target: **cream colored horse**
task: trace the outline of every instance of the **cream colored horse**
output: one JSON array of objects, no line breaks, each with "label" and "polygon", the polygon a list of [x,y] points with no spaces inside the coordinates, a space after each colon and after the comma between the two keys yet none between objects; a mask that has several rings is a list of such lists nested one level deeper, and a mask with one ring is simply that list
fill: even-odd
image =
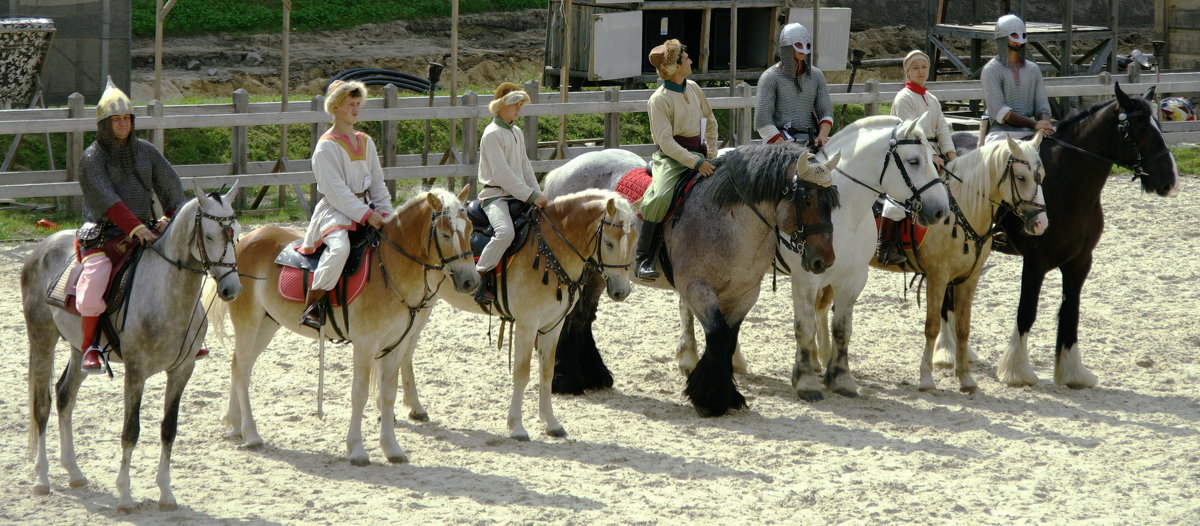
[{"label": "cream colored horse", "polygon": [[[632,259],[638,231],[634,228],[636,215],[628,202],[617,193],[607,190],[587,190],[556,198],[542,211],[525,243],[512,257],[503,269],[504,277],[497,277],[497,302],[500,312],[489,313],[514,320],[512,374],[513,388],[507,423],[510,437],[522,441],[530,440],[522,421],[522,401],[525,388],[529,381],[532,352],[536,347],[539,357],[539,417],[548,436],[563,437],[567,433],[555,416],[551,403],[551,390],[557,345],[564,318],[577,300],[588,268],[598,269],[603,275],[611,298],[621,300],[627,297],[631,288],[627,270]],[[461,291],[441,296],[448,303],[461,310],[485,314],[469,292]],[[550,270],[547,282],[543,283],[544,272],[557,266],[562,273]],[[411,361],[405,361],[406,379],[411,377]],[[410,384],[406,381],[405,392],[408,399]],[[411,395],[415,401],[416,393],[413,388]]]},{"label": "cream colored horse", "polygon": [[[350,327],[348,336],[353,343],[352,415],[346,442],[350,463],[361,466],[370,463],[362,443],[361,422],[373,371],[378,373],[378,405],[381,411],[380,445],[388,462],[405,463],[408,457],[396,441],[394,408],[399,372],[403,369],[406,394],[412,388],[411,352],[447,279],[459,293],[471,293],[480,282],[470,257],[469,237],[472,230],[461,201],[467,188],[458,197],[437,188],[409,200],[384,222],[380,243],[367,262],[371,275],[362,292],[349,307]],[[235,339],[229,407],[224,420],[230,436],[243,438],[245,447],[260,447],[263,443],[251,411],[249,392],[252,367],[280,327],[308,337],[318,337],[315,331],[298,323],[304,304],[285,300],[277,293],[277,283],[282,267],[274,263],[277,253],[304,233],[296,229],[267,226],[250,233],[238,243],[238,263],[243,273],[243,294],[225,309],[222,302],[211,302],[210,313],[217,336],[225,336],[223,319],[227,313],[233,324]],[[405,397],[412,418],[423,419],[425,411],[414,398]],[[342,321],[342,307],[330,309],[328,317]],[[327,325],[325,335],[331,339],[333,331]]]}]

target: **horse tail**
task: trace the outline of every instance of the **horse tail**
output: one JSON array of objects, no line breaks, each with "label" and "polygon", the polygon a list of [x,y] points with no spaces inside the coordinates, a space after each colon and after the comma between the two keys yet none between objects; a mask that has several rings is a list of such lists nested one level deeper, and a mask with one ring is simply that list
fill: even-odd
[{"label": "horse tail", "polygon": [[228,315],[228,303],[217,298],[216,283],[210,278],[205,278],[202,296],[202,301],[210,323],[211,329],[218,339],[223,345],[228,346],[229,337],[225,325],[225,320]]}]

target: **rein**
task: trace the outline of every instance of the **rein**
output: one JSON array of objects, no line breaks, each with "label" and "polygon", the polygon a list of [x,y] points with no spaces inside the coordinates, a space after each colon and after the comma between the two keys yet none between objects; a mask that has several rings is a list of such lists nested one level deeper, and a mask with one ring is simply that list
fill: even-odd
[{"label": "rein", "polygon": [[[889,141],[889,149],[884,155],[884,160],[879,179],[879,184],[882,184],[883,179],[886,174],[889,163],[894,162],[901,173],[904,182],[911,192],[910,198],[901,204],[910,212],[919,212],[922,208],[921,194],[935,185],[946,183],[942,178],[935,178],[920,188],[916,187],[906,169],[896,149],[898,145],[911,144],[921,145],[922,141],[918,139],[897,139],[896,135],[899,125],[891,129],[891,137]],[[886,193],[862,181],[838,167],[833,168],[857,184],[872,191],[881,197],[886,197]]]},{"label": "rein", "polygon": [[[798,228],[786,237],[782,234],[778,225],[772,225],[758,209],[753,202],[747,199],[734,179],[730,179],[730,183],[739,197],[763,224],[773,231],[779,242],[790,251],[801,256],[805,250],[807,236],[833,232],[832,221],[806,225],[801,221]],[[804,195],[811,189],[816,188],[815,184],[800,179],[798,174],[793,174],[790,183],[784,187],[781,194],[783,198],[791,200],[796,209],[798,220],[805,207],[804,202]]]},{"label": "rein", "polygon": [[[1136,142],[1132,135],[1129,117],[1138,117],[1147,114],[1146,110],[1140,109],[1133,112],[1119,112],[1118,117],[1118,130],[1120,134],[1117,147],[1117,159],[1113,159],[1103,155],[1091,152],[1069,143],[1058,137],[1058,132],[1047,137],[1062,146],[1077,153],[1083,154],[1102,161],[1129,169],[1133,174],[1131,181],[1148,176],[1148,172],[1143,168],[1143,163],[1151,161],[1169,153],[1169,148],[1164,146],[1162,150],[1148,157],[1143,157],[1141,151],[1136,148]],[[1134,146],[1135,157],[1132,163],[1120,160],[1127,143]]]},{"label": "rein", "polygon": [[[215,278],[218,282],[232,273],[237,273],[237,265],[236,260],[232,263],[226,263],[222,261],[229,251],[229,247],[237,241],[233,239],[233,224],[237,222],[236,215],[224,216],[215,216],[207,213],[202,210],[197,210],[194,223],[194,227],[191,234],[193,240],[197,242],[201,258],[201,268],[195,268],[181,261],[173,260],[164,253],[157,243],[147,245],[163,259],[174,266],[178,270],[185,270],[199,274],[206,274],[211,267],[229,268],[226,272]],[[201,220],[206,218],[218,223],[225,238],[224,247],[220,256],[217,261],[213,261],[209,256],[202,238],[196,238],[201,231]]]}]

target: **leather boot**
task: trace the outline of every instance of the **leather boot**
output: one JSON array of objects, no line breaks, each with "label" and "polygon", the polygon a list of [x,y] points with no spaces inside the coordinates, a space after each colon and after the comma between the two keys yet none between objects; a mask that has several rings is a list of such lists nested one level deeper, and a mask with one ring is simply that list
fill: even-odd
[{"label": "leather boot", "polygon": [[95,342],[95,338],[99,323],[99,317],[95,316],[82,316],[82,331],[83,337],[81,345],[84,349],[81,371],[86,374],[104,374],[101,352],[101,348]]},{"label": "leather boot", "polygon": [[660,274],[655,267],[662,240],[661,235],[662,222],[655,222],[643,221],[636,250],[637,266],[635,274],[638,279],[649,281],[657,279]]},{"label": "leather boot", "polygon": [[484,272],[480,274],[481,279],[474,296],[475,301],[481,305],[488,305],[496,302],[495,279],[496,275],[495,268]]},{"label": "leather boot", "polygon": [[313,289],[308,291],[305,304],[305,308],[300,319],[300,325],[307,326],[319,331],[325,322],[326,302],[328,291]]},{"label": "leather boot", "polygon": [[902,265],[907,262],[907,258],[899,251],[897,235],[899,227],[897,222],[885,217],[880,217],[879,244],[876,259],[881,265],[894,266]]},{"label": "leather boot", "polygon": [[206,342],[202,342],[202,343],[195,356],[195,360],[206,358],[210,355],[210,351],[207,346]]}]

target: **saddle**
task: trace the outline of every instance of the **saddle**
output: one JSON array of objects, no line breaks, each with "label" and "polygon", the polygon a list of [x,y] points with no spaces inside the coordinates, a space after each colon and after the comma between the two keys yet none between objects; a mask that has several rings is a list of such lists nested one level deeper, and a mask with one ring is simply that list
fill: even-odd
[{"label": "saddle", "polygon": [[[112,313],[122,306],[133,278],[136,263],[142,252],[136,241],[121,235],[105,243],[100,247],[113,264],[105,292],[106,314]],[[65,310],[75,316],[80,316],[76,303],[76,286],[83,269],[81,248],[76,238],[74,249],[75,257],[70,258],[67,265],[47,291],[46,300],[48,304]]]},{"label": "saddle", "polygon": [[[648,166],[635,168],[626,173],[617,183],[616,191],[631,202],[637,202],[644,194],[652,181],[652,176]],[[677,221],[683,211],[684,206],[698,182],[703,179],[696,170],[689,170],[676,184],[672,196],[672,200],[662,222],[664,223],[673,218]],[[662,242],[655,243],[659,248],[658,261],[662,268],[663,276],[674,288],[673,268],[669,254],[668,246],[665,242],[665,230],[660,229],[657,234]]]},{"label": "saddle", "polygon": [[[371,249],[377,244],[379,232],[370,228],[360,228],[350,232],[351,250],[334,293],[328,296],[332,306],[349,305],[361,293],[369,279],[369,265],[363,264],[370,259]],[[322,245],[312,254],[302,254],[298,250],[303,240],[297,239],[284,247],[273,262],[283,267],[278,280],[277,289],[280,297],[288,301],[302,303],[311,284],[314,272],[326,247]]]},{"label": "saddle", "polygon": [[[896,243],[899,247],[908,250],[913,250],[917,249],[922,245],[927,233],[927,227],[922,226],[913,221],[911,217],[908,217],[898,222],[898,231]],[[877,233],[880,226],[880,217],[876,215],[875,221]]]},{"label": "saddle", "polygon": [[[466,205],[467,214],[474,226],[471,238],[471,248],[474,254],[475,261],[479,260],[479,255],[494,236],[495,232],[484,210],[480,200],[471,200]],[[524,202],[514,199],[504,199],[513,222],[515,235],[513,241],[506,250],[501,261],[507,261],[525,242],[530,234],[530,220],[528,212],[531,207]]]}]

